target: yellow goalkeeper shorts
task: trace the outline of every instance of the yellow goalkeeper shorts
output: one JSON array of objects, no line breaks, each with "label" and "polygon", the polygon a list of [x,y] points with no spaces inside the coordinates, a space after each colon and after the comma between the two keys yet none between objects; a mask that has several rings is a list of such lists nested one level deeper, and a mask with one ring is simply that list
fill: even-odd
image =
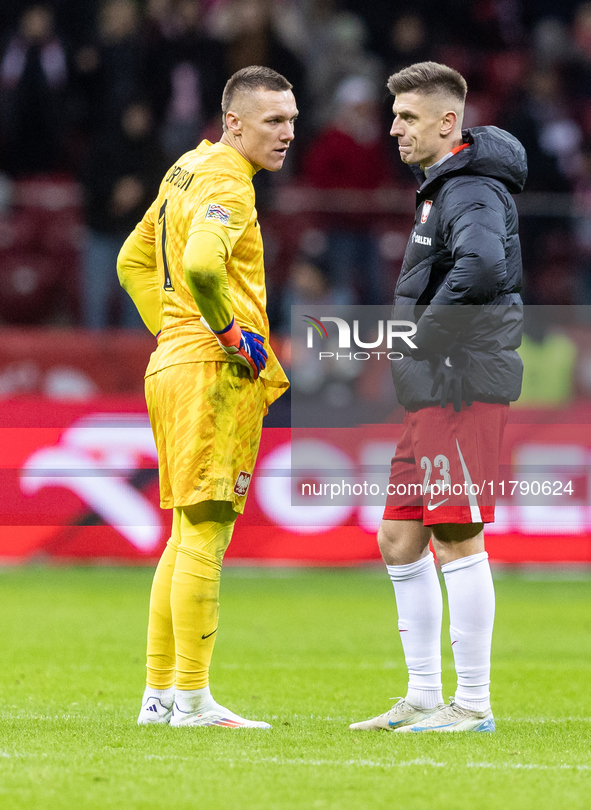
[{"label": "yellow goalkeeper shorts", "polygon": [[247,369],[238,363],[209,361],[188,363],[170,366],[147,377],[145,383],[147,406],[158,453],[161,508],[185,507],[206,500],[230,501],[235,512],[242,513],[258,451],[265,405],[264,386],[261,379],[253,382]]}]

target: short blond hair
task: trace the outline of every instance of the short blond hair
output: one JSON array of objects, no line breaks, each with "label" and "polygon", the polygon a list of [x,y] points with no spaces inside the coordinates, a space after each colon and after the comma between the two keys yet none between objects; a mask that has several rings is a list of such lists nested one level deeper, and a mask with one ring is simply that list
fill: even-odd
[{"label": "short blond hair", "polygon": [[223,92],[221,105],[222,109],[224,132],[226,128],[226,115],[233,103],[235,95],[240,92],[252,92],[259,89],[277,91],[284,91],[291,90],[293,86],[285,77],[270,68],[262,66],[249,66],[234,73],[227,82]]},{"label": "short blond hair", "polygon": [[414,92],[429,95],[443,94],[451,96],[464,104],[467,92],[467,84],[463,76],[457,71],[446,65],[430,61],[412,64],[390,76],[387,83],[388,90],[395,96],[401,93]]}]

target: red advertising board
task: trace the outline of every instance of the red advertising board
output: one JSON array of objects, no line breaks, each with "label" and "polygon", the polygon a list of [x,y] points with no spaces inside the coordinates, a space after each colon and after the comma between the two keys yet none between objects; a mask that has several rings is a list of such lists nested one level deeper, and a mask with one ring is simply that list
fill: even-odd
[{"label": "red advertising board", "polygon": [[[112,560],[130,563],[153,562],[159,555],[169,535],[171,513],[159,509],[156,453],[142,397],[97,398],[83,403],[59,403],[40,397],[5,400],[0,411],[0,562],[9,563],[39,559],[92,561]],[[379,559],[375,536],[381,515],[381,504],[368,505],[360,499],[343,504],[292,504],[293,475],[290,470],[292,443],[313,441],[352,476],[361,476],[364,469],[385,469],[400,433],[400,425],[375,425],[317,431],[311,438],[285,428],[264,428],[261,449],[244,516],[240,518],[227,557],[265,562],[299,564],[351,564]],[[492,559],[501,562],[591,562],[591,505],[589,472],[591,455],[591,407],[575,405],[566,412],[516,412],[507,428],[498,495],[496,524],[487,527],[487,547]],[[532,494],[544,487],[547,498],[532,501]]]}]

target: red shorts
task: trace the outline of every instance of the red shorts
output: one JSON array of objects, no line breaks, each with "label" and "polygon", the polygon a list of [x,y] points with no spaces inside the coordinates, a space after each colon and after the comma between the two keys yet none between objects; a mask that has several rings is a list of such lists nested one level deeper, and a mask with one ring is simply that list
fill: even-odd
[{"label": "red shorts", "polygon": [[494,510],[501,445],[509,409],[509,405],[475,402],[469,407],[464,404],[460,413],[455,412],[451,403],[443,410],[440,405],[406,413],[401,437],[392,460],[386,505],[383,518],[387,520],[421,520],[425,526],[447,523],[489,523],[494,521]]}]

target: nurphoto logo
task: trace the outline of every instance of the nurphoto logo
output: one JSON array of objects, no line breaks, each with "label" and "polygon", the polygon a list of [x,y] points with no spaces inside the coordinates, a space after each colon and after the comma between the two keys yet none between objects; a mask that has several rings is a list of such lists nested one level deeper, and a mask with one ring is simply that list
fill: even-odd
[{"label": "nurphoto logo", "polygon": [[386,351],[366,351],[343,353],[331,351],[319,351],[319,360],[328,359],[369,360],[371,356],[386,357],[390,360],[401,359],[404,355],[399,351],[391,351],[395,345],[393,341],[402,341],[410,348],[417,348],[412,339],[417,330],[417,326],[413,322],[405,320],[377,320],[377,334],[374,340],[368,341],[361,340],[359,332],[359,320],[353,320],[352,328],[344,318],[322,316],[320,319],[304,314],[303,321],[308,324],[307,335],[307,348],[314,348],[315,335],[319,335],[319,340],[330,339],[325,323],[335,324],[337,328],[338,349],[350,349],[352,341],[355,346],[361,349],[376,349],[383,346],[384,342]]}]

